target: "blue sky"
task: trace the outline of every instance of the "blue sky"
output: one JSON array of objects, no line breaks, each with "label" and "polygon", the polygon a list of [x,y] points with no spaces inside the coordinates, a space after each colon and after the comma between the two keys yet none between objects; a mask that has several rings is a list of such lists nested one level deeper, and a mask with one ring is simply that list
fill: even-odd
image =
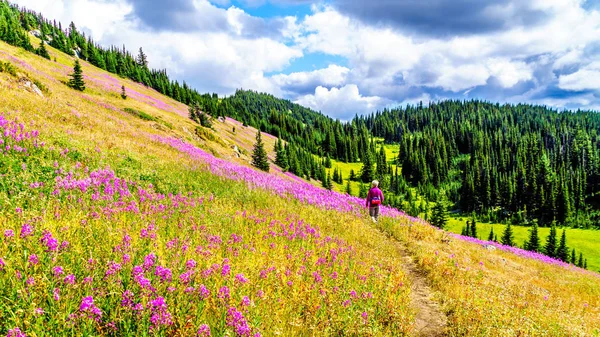
[{"label": "blue sky", "polygon": [[71,21],[103,45],[125,45],[132,51],[143,47],[153,68],[166,68],[173,78],[185,81],[200,90],[227,95],[240,88],[262,91],[286,98],[344,120],[390,106],[448,99],[479,99],[509,103],[526,102],[546,105],[559,109],[600,109],[600,6],[596,0],[396,0],[335,0],[317,1],[295,0],[182,0],[160,1],[136,0],[14,0],[19,4],[43,13],[47,17],[67,23]]}]

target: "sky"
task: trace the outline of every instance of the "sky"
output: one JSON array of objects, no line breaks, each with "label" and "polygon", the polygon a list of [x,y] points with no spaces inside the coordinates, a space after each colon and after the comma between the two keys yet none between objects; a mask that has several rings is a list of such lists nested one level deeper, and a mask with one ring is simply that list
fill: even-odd
[{"label": "sky", "polygon": [[559,109],[590,109],[600,111],[600,0],[328,0],[318,1],[296,0],[181,0],[159,1],[137,0],[10,0],[15,3],[67,24],[71,22],[102,45],[125,45],[132,53],[142,47],[152,68],[166,69],[172,78],[186,82],[200,91],[229,95],[239,88],[255,90],[286,98],[335,118],[348,120],[355,116],[394,106],[449,99],[478,99],[503,103],[536,103]]}]

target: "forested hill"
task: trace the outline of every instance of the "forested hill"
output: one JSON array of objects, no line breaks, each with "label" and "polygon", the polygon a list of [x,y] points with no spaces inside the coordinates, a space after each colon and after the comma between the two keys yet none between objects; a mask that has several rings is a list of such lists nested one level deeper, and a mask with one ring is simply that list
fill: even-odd
[{"label": "forested hill", "polygon": [[560,223],[589,227],[597,224],[597,211],[599,207],[598,193],[600,189],[599,146],[600,114],[593,112],[560,112],[543,107],[524,104],[514,105],[493,104],[479,101],[445,101],[425,106],[421,105],[389,110],[358,118],[356,122],[364,122],[375,136],[383,137],[386,141],[400,143],[399,162],[402,166],[402,176],[413,185],[428,186],[446,190],[448,196],[458,209],[464,212],[474,211],[480,214],[490,214],[498,220],[508,217],[515,218],[523,223],[536,218],[543,226],[555,220]]}]

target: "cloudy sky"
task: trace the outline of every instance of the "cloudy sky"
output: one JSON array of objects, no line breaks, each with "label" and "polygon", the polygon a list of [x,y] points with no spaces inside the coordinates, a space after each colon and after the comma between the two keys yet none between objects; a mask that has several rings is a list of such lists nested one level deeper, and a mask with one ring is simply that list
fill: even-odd
[{"label": "cloudy sky", "polygon": [[345,121],[355,115],[400,104],[434,101],[447,98],[539,103],[561,109],[583,108],[600,110],[600,0],[326,0],[322,1],[292,0],[181,0],[159,1],[137,0],[11,0],[18,4],[43,13],[47,17],[67,23],[73,20],[78,27],[104,46],[125,44],[129,50],[135,51],[141,46],[148,55],[151,68],[166,68],[172,77],[186,81],[202,92],[233,93],[236,88],[253,89],[284,97]]}]

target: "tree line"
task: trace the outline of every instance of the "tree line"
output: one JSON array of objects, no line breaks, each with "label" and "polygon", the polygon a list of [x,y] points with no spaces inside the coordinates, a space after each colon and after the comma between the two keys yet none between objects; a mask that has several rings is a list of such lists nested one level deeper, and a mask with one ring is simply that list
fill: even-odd
[{"label": "tree line", "polygon": [[397,163],[402,166],[401,175],[409,184],[423,190],[444,190],[456,210],[469,214],[473,212],[490,220],[527,224],[536,220],[540,226],[549,226],[553,223],[585,228],[598,227],[600,199],[600,170],[598,157],[600,117],[597,113],[588,111],[560,112],[545,107],[525,104],[503,105],[473,100],[469,101],[446,101],[381,111],[358,119],[364,122],[373,135],[384,138],[385,142],[395,142],[401,144]]}]

